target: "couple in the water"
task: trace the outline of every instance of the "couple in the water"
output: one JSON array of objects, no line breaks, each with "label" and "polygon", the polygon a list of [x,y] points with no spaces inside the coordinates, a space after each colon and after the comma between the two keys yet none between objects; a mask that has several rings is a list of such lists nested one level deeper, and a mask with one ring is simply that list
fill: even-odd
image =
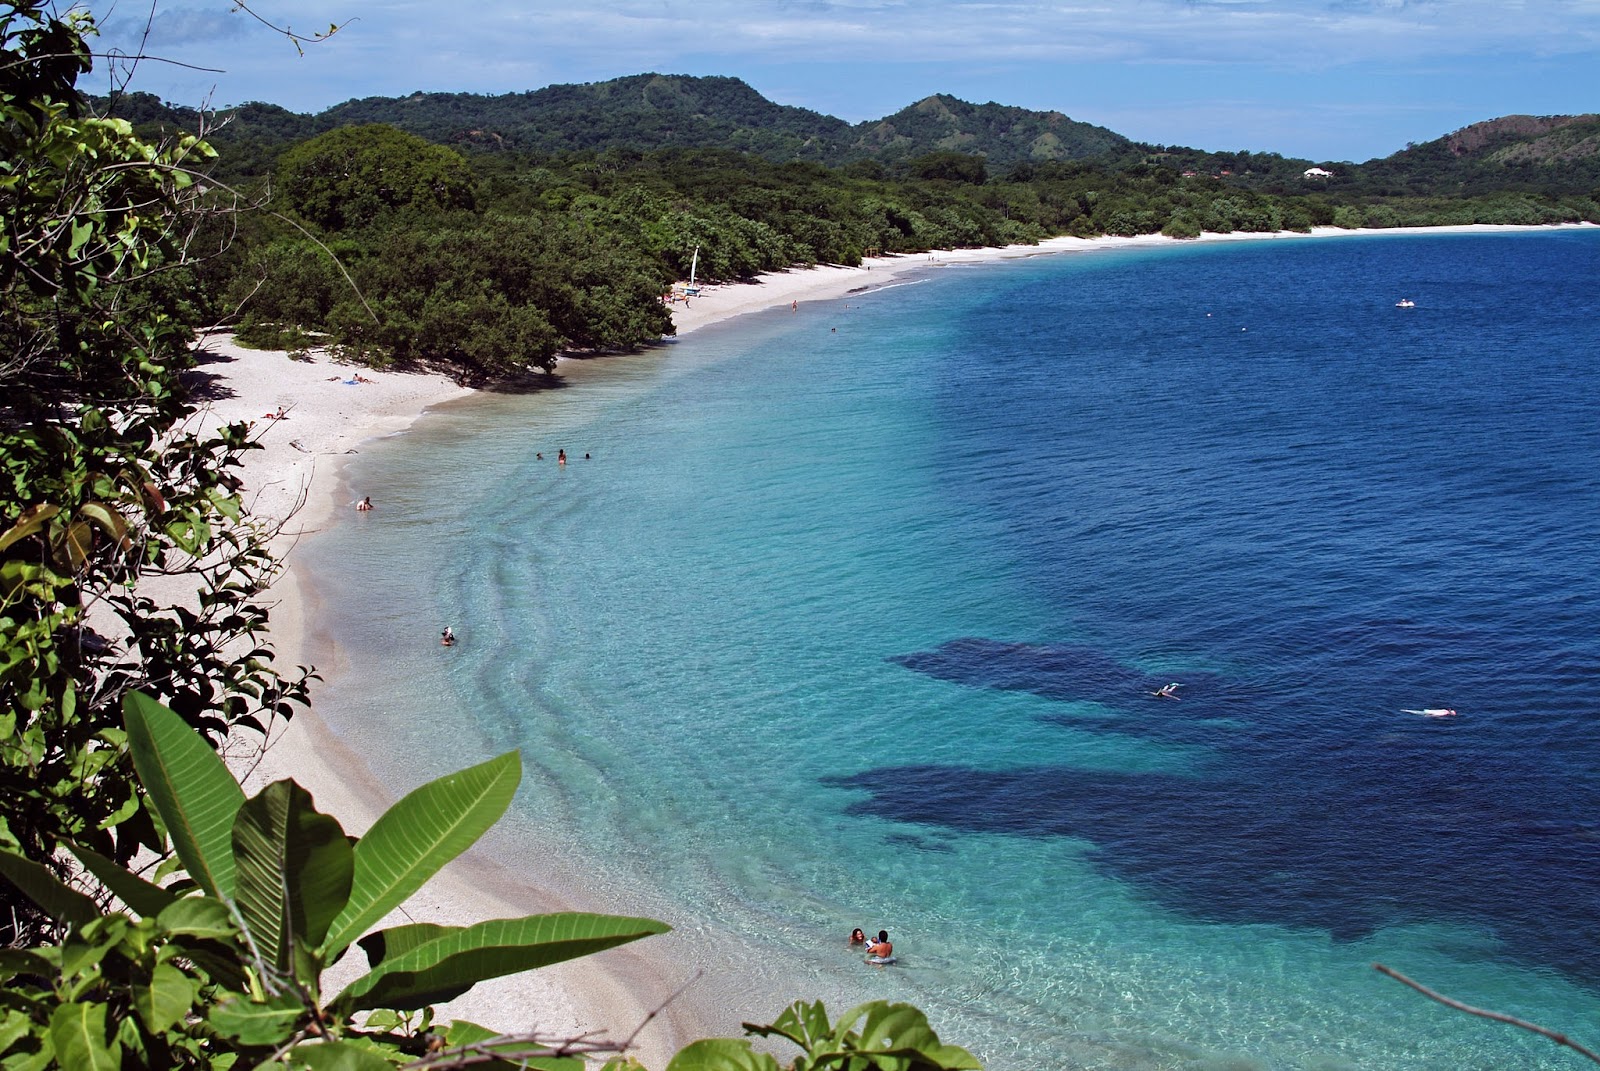
[{"label": "couple in the water", "polygon": [[852,947],[864,945],[867,953],[866,962],[881,965],[894,962],[893,947],[886,930],[880,930],[876,940],[868,938],[862,929],[856,927],[851,934],[849,943]]}]

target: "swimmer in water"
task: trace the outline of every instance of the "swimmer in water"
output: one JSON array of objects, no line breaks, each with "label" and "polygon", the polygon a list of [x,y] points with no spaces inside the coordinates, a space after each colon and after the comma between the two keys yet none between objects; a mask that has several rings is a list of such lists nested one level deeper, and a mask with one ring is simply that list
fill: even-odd
[{"label": "swimmer in water", "polygon": [[1176,700],[1180,698],[1176,693],[1181,684],[1177,682],[1171,682],[1149,693],[1156,697]]}]

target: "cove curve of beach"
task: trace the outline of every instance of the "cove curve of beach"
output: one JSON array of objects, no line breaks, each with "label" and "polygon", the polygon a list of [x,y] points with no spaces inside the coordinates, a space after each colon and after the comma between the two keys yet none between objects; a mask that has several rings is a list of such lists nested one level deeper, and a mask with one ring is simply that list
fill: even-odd
[{"label": "cove curve of beach", "polygon": [[[276,545],[289,568],[272,590],[272,641],[281,673],[308,664],[326,679],[343,674],[337,639],[324,626],[314,579],[295,567],[298,544],[355,517],[355,499],[341,479],[342,463],[373,439],[404,433],[431,408],[464,401],[476,393],[441,375],[376,371],[340,364],[321,351],[300,357],[243,348],[223,334],[201,339],[198,378],[208,402],[196,420],[205,428],[240,420],[254,422],[263,449],[250,455],[244,470],[247,503],[255,517],[284,526]],[[675,942],[693,940],[693,934],[670,934],[576,961],[478,985],[470,994],[439,1008],[440,1017],[468,1019],[494,1029],[563,1039],[583,1035],[631,1041],[631,1052],[649,1067],[662,1068],[679,1048],[698,1037],[740,1035],[716,986],[698,978]],[[844,298],[853,292],[889,286],[911,273],[1007,258],[1076,253],[1173,242],[1158,235],[1133,238],[1053,239],[1036,245],[873,258],[856,267],[822,266],[765,275],[752,282],[708,285],[672,310],[679,335],[746,314]],[[320,810],[336,815],[350,833],[362,833],[385,807],[415,786],[387,783],[372,772],[386,741],[378,726],[357,744],[334,736],[324,722],[337,714],[315,706],[299,713],[246,774],[247,790],[290,776],[312,791]],[[582,873],[557,887],[534,887],[481,852],[461,857],[382,925],[424,921],[455,925],[545,911],[609,910],[607,898],[584,886]],[[1205,235],[1200,241],[1294,239],[1300,234]],[[1510,228],[1460,227],[1393,231],[1400,234],[1500,231]],[[384,523],[386,504],[378,499],[367,523]],[[1375,233],[1319,228],[1309,236]],[[810,998],[798,978],[791,999]]]}]

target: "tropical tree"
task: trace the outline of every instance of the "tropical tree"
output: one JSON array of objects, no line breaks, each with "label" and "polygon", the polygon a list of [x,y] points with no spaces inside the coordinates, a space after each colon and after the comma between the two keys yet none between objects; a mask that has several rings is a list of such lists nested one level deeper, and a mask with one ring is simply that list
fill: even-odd
[{"label": "tropical tree", "polygon": [[[521,777],[515,751],[420,787],[385,812],[362,838],[347,837],[337,820],[316,810],[311,795],[290,779],[273,783],[248,799],[214,749],[175,713],[139,692],[126,696],[126,740],[141,780],[188,878],[162,887],[79,845],[71,848],[101,895],[89,896],[18,852],[0,849],[0,871],[65,928],[63,941],[0,956],[0,1066],[141,1069],[272,1067],[380,1071],[428,1059],[428,1066],[456,1066],[496,1057],[533,1067],[579,1071],[577,1053],[618,1048],[569,1038],[510,1037],[467,1022],[434,1026],[430,1005],[466,993],[479,981],[583,956],[669,929],[654,920],[575,913],[533,915],[460,926],[409,924],[368,932],[452,859],[468,848],[506,811]],[[323,971],[359,942],[370,969],[331,995],[323,989]]]},{"label": "tropical tree", "polygon": [[[201,190],[197,170],[215,154],[197,137],[146,143],[124,121],[94,116],[74,87],[90,66],[91,18],[75,10],[58,19],[49,4],[26,0],[0,10],[0,383],[0,817],[0,843],[49,864],[59,843],[73,841],[120,860],[162,843],[131,778],[119,715],[121,696],[137,687],[160,698],[215,741],[237,726],[260,730],[304,697],[305,675],[285,681],[260,640],[268,618],[259,597],[275,571],[266,531],[247,518],[239,493],[238,466],[252,444],[242,424],[203,433],[184,385],[193,335],[163,278],[187,267],[194,228],[210,213],[234,210]],[[3,910],[0,929],[22,916]],[[158,577],[169,581],[170,594],[150,585]],[[21,906],[0,891],[0,908]]]},{"label": "tropical tree", "polygon": [[381,123],[338,128],[308,140],[285,153],[278,163],[278,181],[286,207],[329,232],[367,225],[385,214],[409,208],[425,214],[471,207],[474,203],[471,173],[460,154]]}]

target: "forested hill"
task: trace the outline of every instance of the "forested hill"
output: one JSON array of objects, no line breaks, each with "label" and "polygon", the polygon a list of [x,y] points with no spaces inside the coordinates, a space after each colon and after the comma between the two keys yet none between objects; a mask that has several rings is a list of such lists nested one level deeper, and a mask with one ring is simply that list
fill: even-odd
[{"label": "forested hill", "polygon": [[[889,165],[941,150],[984,156],[992,167],[1020,161],[1103,159],[1132,147],[1131,141],[1107,129],[1072,120],[1059,112],[1041,112],[989,103],[976,106],[945,95],[932,96],[883,119],[856,124],[804,109],[772,103],[738,78],[644,74],[589,84],[559,85],[513,94],[417,93],[402,98],[372,97],[349,101],[315,115],[298,115],[269,104],[250,104],[231,110],[232,121],[212,139],[220,146],[248,146],[247,155],[295,142],[338,127],[382,123],[438,143],[464,148],[548,154],[616,149],[714,148],[748,152],[776,162],[803,160],[835,166],[873,159]],[[130,94],[117,101],[116,113],[135,122],[160,122],[193,130],[198,117],[193,111],[166,106],[148,94]]]},{"label": "forested hill", "polygon": [[1435,140],[1412,146],[1387,158],[1370,162],[1365,168],[1371,181],[1391,187],[1394,193],[1479,195],[1502,190],[1532,190],[1555,189],[1600,192],[1600,114],[1569,116],[1509,116],[1474,124]]},{"label": "forested hill", "polygon": [[371,97],[335,106],[315,118],[325,127],[382,122],[436,142],[549,153],[617,148],[719,147],[749,152],[774,160],[803,159],[827,160],[834,144],[847,136],[851,126],[845,121],[801,108],[774,104],[738,78],[670,76],[643,74],[598,83],[555,85],[529,92],[493,96],[441,93],[416,93],[404,98]]},{"label": "forested hill", "polygon": [[[738,78],[642,74],[597,83],[560,85],[511,94],[424,93],[352,100],[312,116],[294,113],[272,104],[250,103],[228,111],[228,124],[210,137],[224,152],[229,175],[265,175],[278,154],[292,144],[336,128],[381,123],[441,144],[478,152],[504,151],[539,156],[624,149],[634,151],[682,148],[734,150],[779,163],[797,161],[895,171],[928,155],[958,153],[982,159],[989,175],[1049,161],[1086,162],[1121,169],[1151,162],[1185,174],[1216,177],[1226,184],[1279,195],[1305,192],[1304,172],[1315,163],[1332,174],[1318,187],[1333,193],[1370,197],[1477,196],[1499,191],[1592,196],[1600,186],[1600,115],[1500,117],[1366,163],[1311,161],[1265,152],[1230,152],[1143,144],[1056,111],[1037,111],[993,103],[973,104],[939,93],[883,118],[852,125],[842,119],[772,102]],[[196,112],[164,105],[154,96],[134,93],[117,99],[115,113],[136,122],[194,130],[200,121]]]},{"label": "forested hill", "polygon": [[1073,120],[1058,111],[1042,112],[990,103],[974,105],[943,94],[931,96],[884,119],[863,123],[851,129],[849,137],[835,149],[841,162],[870,158],[892,163],[938,150],[984,156],[991,167],[1003,167],[1022,161],[1097,159],[1107,161],[1134,148],[1132,141],[1105,128]]}]

